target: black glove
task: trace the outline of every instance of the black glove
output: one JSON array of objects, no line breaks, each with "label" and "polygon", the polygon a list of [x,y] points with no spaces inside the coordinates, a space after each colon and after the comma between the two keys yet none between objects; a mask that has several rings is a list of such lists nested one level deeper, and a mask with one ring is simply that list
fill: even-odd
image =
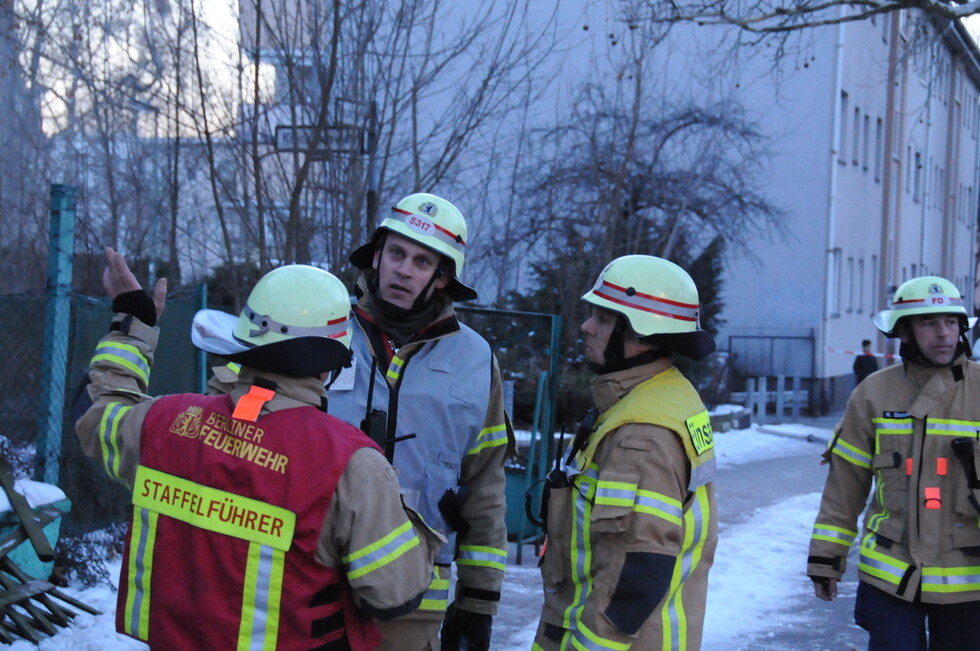
[{"label": "black glove", "polygon": [[459,609],[453,603],[448,606],[446,617],[442,627],[441,638],[441,651],[489,651],[492,625],[492,616]]},{"label": "black glove", "polygon": [[451,490],[447,490],[440,499],[437,506],[440,513],[449,530],[447,533],[456,532],[464,539],[470,530],[470,525],[463,516],[462,511],[462,504],[465,499],[467,491],[461,487],[458,493]]},{"label": "black glove", "polygon": [[139,289],[119,294],[113,299],[112,306],[113,312],[128,314],[137,318],[148,326],[152,327],[156,325],[157,317],[156,307],[152,298],[144,289]]}]

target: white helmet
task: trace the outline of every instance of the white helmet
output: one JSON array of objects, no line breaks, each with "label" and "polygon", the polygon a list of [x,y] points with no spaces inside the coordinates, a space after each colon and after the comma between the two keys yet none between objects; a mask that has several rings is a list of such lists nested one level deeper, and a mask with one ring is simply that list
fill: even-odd
[{"label": "white helmet", "polygon": [[450,202],[433,194],[415,193],[404,198],[392,209],[392,213],[382,221],[373,235],[370,242],[356,249],[350,256],[350,261],[359,269],[371,269],[373,262],[374,252],[384,231],[394,232],[418,244],[433,250],[451,261],[450,280],[445,288],[456,302],[477,299],[477,292],[460,280],[464,263],[467,240],[467,225],[462,213]]},{"label": "white helmet", "polygon": [[342,282],[327,271],[309,265],[289,265],[272,270],[261,278],[252,290],[239,317],[216,310],[201,310],[195,316],[192,328],[192,339],[195,345],[204,350],[250,366],[294,377],[314,376],[349,365],[351,336],[350,297]]},{"label": "white helmet", "polygon": [[656,345],[698,360],[702,359],[715,350],[715,344],[711,335],[700,328],[700,307],[697,289],[689,274],[676,264],[664,259],[647,255],[627,255],[613,260],[602,270],[592,289],[582,296],[583,300],[606,310],[623,315],[636,335],[640,337],[652,336]]},{"label": "white helmet", "polygon": [[965,308],[963,298],[955,285],[942,277],[934,276],[923,276],[910,279],[899,286],[894,295],[891,307],[877,313],[873,319],[874,326],[890,338],[897,337],[896,326],[901,319],[910,316],[926,314],[955,314],[961,316],[966,330],[976,325],[977,317],[969,317]]}]

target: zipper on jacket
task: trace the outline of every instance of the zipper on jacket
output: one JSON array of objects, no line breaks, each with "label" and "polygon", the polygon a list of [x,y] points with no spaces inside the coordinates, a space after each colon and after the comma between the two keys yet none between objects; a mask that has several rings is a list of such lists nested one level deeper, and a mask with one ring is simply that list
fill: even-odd
[{"label": "zipper on jacket", "polygon": [[[913,487],[914,503],[915,508],[912,512],[916,520],[916,541],[921,540],[921,521],[919,503],[920,497],[919,493],[922,487],[922,473],[925,465],[924,458],[928,424],[928,416],[923,417],[922,437],[920,443],[920,452],[918,466],[915,483]],[[912,542],[910,538],[909,543],[910,552]]]}]

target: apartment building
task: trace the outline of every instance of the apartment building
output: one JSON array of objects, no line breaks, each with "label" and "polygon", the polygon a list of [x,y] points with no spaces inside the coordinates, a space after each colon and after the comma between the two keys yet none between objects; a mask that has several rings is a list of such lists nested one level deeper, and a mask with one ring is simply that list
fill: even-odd
[{"label": "apartment building", "polygon": [[718,342],[731,352],[737,377],[787,375],[811,379],[811,405],[823,409],[841,407],[853,385],[851,366],[862,339],[871,339],[882,363],[894,362],[895,344],[879,335],[870,321],[875,312],[886,307],[896,287],[907,278],[934,273],[952,280],[964,294],[972,312],[975,302],[978,195],[978,89],[980,85],[980,54],[962,24],[936,20],[917,13],[902,11],[866,20],[840,24],[817,31],[796,60],[796,70],[776,83],[749,66],[739,74],[746,80],[763,78],[763,82],[747,83],[741,99],[760,119],[776,146],[767,193],[787,211],[787,238],[759,238],[758,245],[731,264],[725,287],[725,327]]}]

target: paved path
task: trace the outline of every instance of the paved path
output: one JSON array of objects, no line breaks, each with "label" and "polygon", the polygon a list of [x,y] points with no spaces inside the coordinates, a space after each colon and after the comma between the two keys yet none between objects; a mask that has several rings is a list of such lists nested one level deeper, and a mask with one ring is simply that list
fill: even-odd
[{"label": "paved path", "polygon": [[[819,465],[818,456],[824,443],[815,441],[813,454],[754,462],[721,469],[716,478],[715,486],[721,533],[727,527],[747,520],[758,510],[794,496],[822,491],[827,467]],[[841,584],[838,598],[829,603],[815,599],[808,587],[800,598],[785,604],[780,613],[773,613],[773,625],[755,639],[740,646],[741,650],[769,649],[791,651],[832,651],[865,649],[867,644],[867,634],[852,622],[856,584],[853,571],[849,569],[846,581]],[[801,557],[799,568],[792,568],[792,575],[807,585],[809,581],[802,575],[806,560]],[[852,556],[848,563],[851,568],[857,559]],[[792,612],[793,618],[785,617]]]},{"label": "paved path", "polygon": [[[801,417],[800,424],[825,430],[820,436],[813,437],[814,453],[738,465],[720,470],[716,480],[716,494],[719,506],[719,519],[721,528],[747,520],[757,510],[793,496],[822,491],[828,468],[819,464],[818,456],[827,443],[827,437],[842,415],[838,412],[816,417]],[[852,621],[857,584],[855,570],[857,562],[856,547],[852,547],[845,581],[840,584],[838,598],[828,603],[816,599],[808,589],[798,599],[786,604],[782,611],[794,614],[792,625],[778,625],[784,619],[777,614],[772,618],[778,623],[765,633],[739,648],[745,650],[761,649],[795,651],[855,651],[867,648],[867,634]],[[796,624],[801,617],[806,625]]]}]

